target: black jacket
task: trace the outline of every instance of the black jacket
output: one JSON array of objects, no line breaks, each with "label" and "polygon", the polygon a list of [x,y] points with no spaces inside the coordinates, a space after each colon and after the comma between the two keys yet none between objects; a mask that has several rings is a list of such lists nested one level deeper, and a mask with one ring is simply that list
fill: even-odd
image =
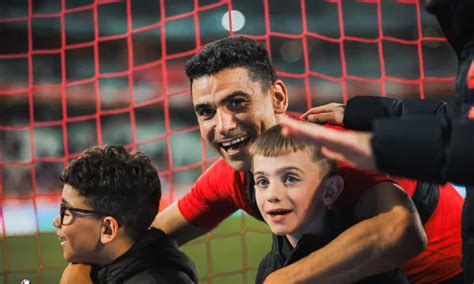
[{"label": "black jacket", "polygon": [[[333,237],[324,238],[313,235],[304,235],[300,240],[295,248],[293,248],[285,236],[279,236],[273,235],[272,244],[272,249],[264,258],[261,262],[258,269],[256,279],[257,284],[262,283],[268,275],[274,271],[291,264],[308,255],[312,252],[322,247],[331,241]],[[356,283],[372,284],[381,283],[387,284],[394,283],[408,283],[408,281],[402,272],[398,269],[392,271],[380,274],[363,279]]]},{"label": "black jacket", "polygon": [[442,183],[449,181],[466,185],[474,185],[474,148],[472,144],[474,140],[474,121],[467,118],[465,104],[449,106],[446,102],[416,99],[407,99],[403,100],[380,97],[361,96],[350,99],[347,104],[344,116],[344,124],[346,128],[357,130],[373,131],[372,146],[378,169],[391,174]]},{"label": "black jacket", "polygon": [[187,256],[178,249],[176,242],[168,238],[161,230],[155,229],[151,229],[145,233],[143,237],[139,240],[123,255],[110,264],[101,268],[92,266],[91,277],[94,283],[144,283],[163,284],[196,283],[197,279],[194,264]]}]

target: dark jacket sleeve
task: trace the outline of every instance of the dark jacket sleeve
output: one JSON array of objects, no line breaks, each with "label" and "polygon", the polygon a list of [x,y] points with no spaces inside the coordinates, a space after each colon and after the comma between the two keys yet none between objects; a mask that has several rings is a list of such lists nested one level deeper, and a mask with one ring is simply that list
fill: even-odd
[{"label": "dark jacket sleeve", "polygon": [[347,103],[344,114],[344,127],[348,129],[364,131],[370,131],[373,127],[373,121],[377,119],[390,118],[405,118],[413,116],[428,115],[434,115],[441,118],[452,116],[453,107],[442,101],[415,99],[398,99],[382,97],[364,96],[358,96],[350,99]]},{"label": "dark jacket sleeve", "polygon": [[448,181],[468,185],[474,184],[474,145],[469,145],[474,143],[474,121],[455,118],[454,107],[442,101],[415,99],[398,99],[381,97],[359,96],[349,100],[346,107],[344,117],[344,126],[349,129],[365,131],[373,131],[372,146],[378,169],[391,174],[441,183]]},{"label": "dark jacket sleeve", "polygon": [[430,116],[419,116],[403,119],[381,119],[374,121],[372,147],[376,161],[377,168],[385,172],[396,175],[442,183],[447,181],[467,185],[474,185],[474,120],[462,119],[464,120],[453,119],[448,116],[444,117]]}]

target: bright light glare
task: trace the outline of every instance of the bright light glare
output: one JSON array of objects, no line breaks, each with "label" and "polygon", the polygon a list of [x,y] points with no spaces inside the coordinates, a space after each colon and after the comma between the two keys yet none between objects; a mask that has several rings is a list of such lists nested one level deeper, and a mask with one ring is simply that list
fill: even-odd
[{"label": "bright light glare", "polygon": [[[245,23],[245,17],[240,11],[236,10],[232,10],[231,12],[232,24],[232,32],[236,32],[240,30],[244,27]],[[227,10],[222,17],[221,22],[222,26],[228,31],[230,31],[230,25],[229,14]]]}]

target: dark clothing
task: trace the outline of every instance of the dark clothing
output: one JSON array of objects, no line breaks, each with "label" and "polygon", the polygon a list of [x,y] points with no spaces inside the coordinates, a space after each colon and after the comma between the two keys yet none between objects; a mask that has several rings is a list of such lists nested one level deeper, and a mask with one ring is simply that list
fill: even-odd
[{"label": "dark clothing", "polygon": [[397,175],[434,181],[442,183],[449,181],[467,185],[462,215],[463,265],[466,283],[474,283],[474,175],[474,120],[467,119],[464,108],[449,105],[443,102],[426,100],[404,100],[376,97],[355,97],[347,102],[344,118],[344,126],[356,130],[374,130],[373,148],[377,162],[377,166],[380,170]]},{"label": "dark clothing", "polygon": [[346,128],[367,131],[372,130],[374,134],[372,144],[378,169],[396,175],[443,183],[447,181],[468,185],[474,185],[474,148],[471,144],[474,139],[474,121],[457,115],[461,108],[438,101],[415,99],[409,99],[403,100],[378,97],[361,97],[351,98],[347,104],[344,117],[344,124]]},{"label": "dark clothing", "polygon": [[[344,126],[356,130],[373,130],[374,136],[372,144],[377,161],[377,165],[380,170],[397,175],[434,181],[442,183],[450,181],[472,186],[474,182],[474,148],[471,144],[474,140],[474,121],[459,116],[456,112],[464,112],[461,107],[451,106],[443,102],[424,100],[404,100],[376,97],[355,97],[347,102],[344,118]],[[474,283],[474,193],[473,188],[468,186],[462,214],[463,264],[466,283]]]},{"label": "dark clothing", "polygon": [[[468,125],[453,131],[453,139],[451,145],[451,151],[447,153],[453,158],[448,161],[447,167],[454,172],[457,167],[457,171],[471,172],[471,177],[474,176],[474,169],[472,166],[474,159],[474,152],[472,144],[468,146],[469,141],[473,141],[474,131],[474,118],[470,112],[474,111],[474,79],[470,73],[474,71],[474,23],[473,19],[474,13],[474,1],[470,0],[450,0],[443,6],[439,7],[435,12],[439,22],[449,42],[455,50],[458,56],[459,63],[458,72],[456,80],[456,114],[460,120],[464,120],[467,115],[470,119]],[[465,283],[474,283],[474,185],[472,180],[462,180],[459,177],[458,182],[467,185],[465,202],[463,207],[462,218],[463,258],[464,279]],[[452,172],[447,172],[448,177]]]},{"label": "dark clothing", "polygon": [[[268,275],[277,270],[293,263],[308,255],[312,252],[322,247],[331,241],[334,237],[323,238],[315,235],[304,235],[300,240],[295,248],[293,248],[286,237],[273,235],[272,244],[272,249],[264,258],[261,262],[258,269],[256,279],[256,283],[262,283]],[[356,283],[408,283],[407,279],[399,269],[397,269],[392,271],[369,277],[359,281]]]},{"label": "dark clothing", "polygon": [[155,229],[151,229],[145,233],[143,237],[139,240],[124,254],[110,264],[104,267],[99,267],[93,266],[91,273],[91,278],[94,283],[148,283],[152,284],[196,283],[197,279],[194,264],[187,256],[178,249],[176,242],[168,238],[161,230]]}]

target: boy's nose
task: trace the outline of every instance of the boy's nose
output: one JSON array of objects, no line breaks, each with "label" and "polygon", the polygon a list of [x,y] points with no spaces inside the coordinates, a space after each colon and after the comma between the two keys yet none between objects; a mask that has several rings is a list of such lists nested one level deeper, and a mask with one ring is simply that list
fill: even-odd
[{"label": "boy's nose", "polygon": [[60,217],[59,215],[55,217],[52,221],[53,226],[59,229],[61,226],[60,221]]}]

